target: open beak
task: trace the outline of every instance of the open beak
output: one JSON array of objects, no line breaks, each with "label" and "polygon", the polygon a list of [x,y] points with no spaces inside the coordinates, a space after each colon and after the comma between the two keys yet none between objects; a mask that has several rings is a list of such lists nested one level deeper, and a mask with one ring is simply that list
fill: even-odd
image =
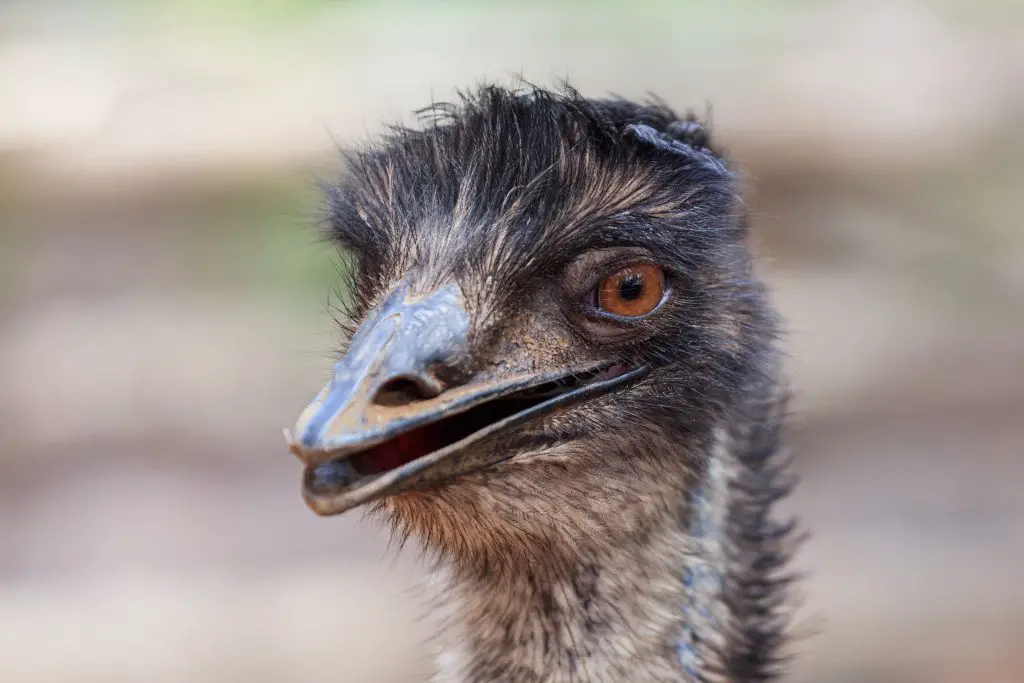
[{"label": "open beak", "polygon": [[555,372],[508,372],[478,373],[464,383],[451,378],[468,375],[468,318],[457,287],[448,285],[425,297],[412,297],[404,287],[396,290],[360,325],[345,356],[335,366],[334,377],[300,416],[294,430],[285,432],[290,450],[304,463],[303,496],[309,506],[320,515],[338,514],[368,501],[455,476],[472,468],[460,466],[458,454],[471,444],[541,416],[610,391],[645,376],[647,367],[629,368],[609,362]]}]

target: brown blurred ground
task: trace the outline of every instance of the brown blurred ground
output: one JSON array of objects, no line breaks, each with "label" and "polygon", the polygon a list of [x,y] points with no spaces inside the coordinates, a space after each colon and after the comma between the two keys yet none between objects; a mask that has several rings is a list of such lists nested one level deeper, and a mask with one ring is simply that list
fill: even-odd
[{"label": "brown blurred ground", "polygon": [[676,106],[714,104],[715,122],[748,171],[766,269],[791,328],[792,372],[798,393],[792,439],[803,484],[790,505],[814,534],[799,562],[809,573],[800,625],[821,634],[799,642],[793,681],[1010,683],[1024,680],[1024,208],[1024,22],[1010,4],[743,4],[635,7],[613,4],[585,12],[574,3],[512,7],[450,4],[431,13],[411,5],[351,3],[323,6],[270,27],[194,21],[166,9],[144,22],[117,5],[11,4],[0,13],[0,250],[0,681],[6,683],[415,681],[425,676],[412,557],[387,552],[385,532],[352,518],[318,520],[300,503],[297,470],[280,435],[325,376],[335,336],[327,311],[334,265],[311,232],[313,174],[336,172],[330,140],[362,140],[379,122],[485,75],[505,80],[514,69],[542,82],[567,74],[587,93],[656,91]]}]

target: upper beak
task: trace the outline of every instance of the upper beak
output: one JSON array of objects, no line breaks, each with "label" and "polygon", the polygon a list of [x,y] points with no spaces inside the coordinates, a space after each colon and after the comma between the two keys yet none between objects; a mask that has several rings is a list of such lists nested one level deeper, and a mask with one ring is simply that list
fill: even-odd
[{"label": "upper beak", "polygon": [[[459,463],[447,456],[498,431],[606,391],[646,374],[646,367],[627,369],[607,363],[546,373],[505,371],[469,377],[468,318],[458,288],[451,284],[423,297],[412,297],[404,287],[396,290],[365,319],[353,338],[348,353],[335,365],[333,378],[300,416],[293,430],[285,433],[291,450],[306,466],[303,485],[304,500],[320,515],[336,514],[365,502],[415,485],[418,474],[428,469],[441,476],[458,472]],[[390,464],[369,474],[357,471],[353,456],[378,455]]]},{"label": "upper beak", "polygon": [[367,319],[354,334],[348,353],[335,365],[333,378],[300,416],[295,427],[291,449],[307,466],[314,466],[343,454],[364,449],[429,420],[441,405],[429,399],[439,396],[446,387],[436,373],[441,367],[449,377],[466,366],[468,318],[456,286],[450,285],[424,298],[410,297],[404,289],[395,290]]}]

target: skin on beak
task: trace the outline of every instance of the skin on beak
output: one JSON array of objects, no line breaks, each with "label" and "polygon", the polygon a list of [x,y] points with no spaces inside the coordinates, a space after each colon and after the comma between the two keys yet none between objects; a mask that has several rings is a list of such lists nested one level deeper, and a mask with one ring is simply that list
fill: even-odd
[{"label": "skin on beak", "polygon": [[335,365],[333,378],[300,416],[294,431],[293,452],[308,466],[314,466],[348,453],[367,448],[428,420],[434,412],[416,405],[440,394],[446,389],[434,372],[442,366],[449,373],[466,365],[468,321],[457,287],[449,285],[425,297],[415,298],[408,295],[405,287],[397,289],[376,309],[358,329],[345,356]]},{"label": "skin on beak", "polygon": [[[414,297],[405,286],[397,288],[360,325],[345,356],[335,365],[333,378],[300,416],[292,432],[284,431],[290,449],[304,463],[303,495],[310,508],[322,515],[337,514],[368,501],[417,486],[423,472],[440,477],[461,473],[459,459],[448,456],[497,432],[643,377],[648,368],[626,369],[606,363],[548,373],[522,372],[479,373],[470,380],[470,356],[468,346],[469,319],[457,287],[449,284],[429,294]],[[372,473],[358,468],[367,456],[376,457]]]}]

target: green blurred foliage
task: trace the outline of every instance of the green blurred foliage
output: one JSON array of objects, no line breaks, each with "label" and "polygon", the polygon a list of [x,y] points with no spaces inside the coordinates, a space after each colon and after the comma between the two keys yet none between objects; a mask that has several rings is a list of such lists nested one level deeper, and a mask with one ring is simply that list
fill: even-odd
[{"label": "green blurred foliage", "polygon": [[326,239],[320,228],[318,215],[320,200],[313,186],[300,183],[285,183],[254,186],[210,200],[182,219],[183,227],[174,233],[183,261],[191,276],[204,286],[236,290],[261,299],[282,297],[289,302],[321,309],[330,301],[335,301],[341,281],[339,270],[347,267],[348,260]]}]

